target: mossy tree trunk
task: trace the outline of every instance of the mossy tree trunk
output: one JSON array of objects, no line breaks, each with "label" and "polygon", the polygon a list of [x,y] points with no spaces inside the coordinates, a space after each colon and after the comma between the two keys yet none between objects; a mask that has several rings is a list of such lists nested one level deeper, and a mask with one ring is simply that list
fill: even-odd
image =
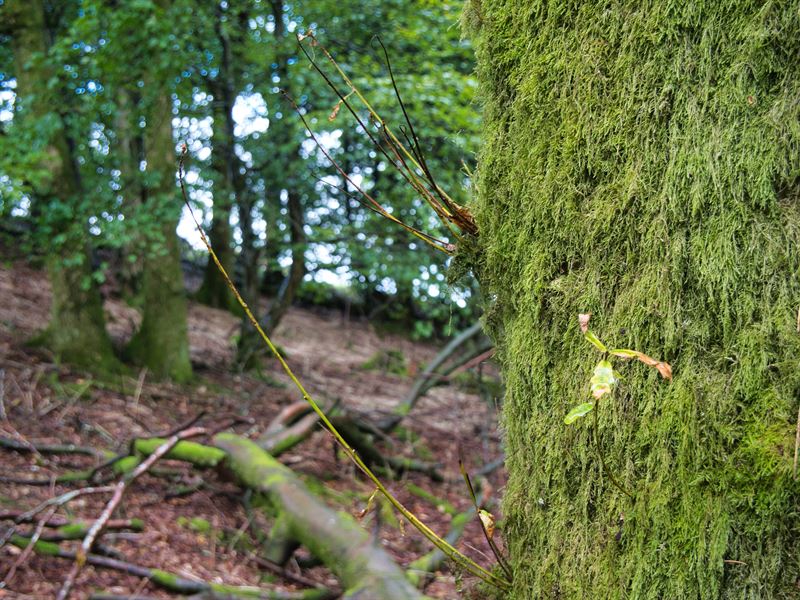
[{"label": "mossy tree trunk", "polygon": [[[505,530],[514,570],[513,598],[797,598],[800,575],[800,483],[791,475],[800,388],[800,67],[800,2],[584,2],[472,0],[464,16],[477,50],[485,107],[485,140],[479,167],[475,212],[480,228],[477,274],[489,299],[486,322],[496,342],[508,388],[503,413],[510,478],[504,499]],[[674,381],[667,383],[641,363],[614,364],[623,377],[612,397],[599,404],[597,431],[591,417],[567,427],[563,418],[572,406],[589,399],[589,379],[600,355],[581,335],[576,315],[593,312],[591,327],[605,341],[665,359],[673,365]],[[631,499],[613,485],[602,468],[593,439],[595,433],[610,470],[633,495]]]},{"label": "mossy tree trunk", "polygon": [[[143,207],[152,219],[152,225],[143,234],[146,245],[142,276],[143,316],[141,327],[131,342],[129,350],[134,359],[146,366],[157,377],[167,377],[180,382],[187,381],[192,376],[187,331],[187,305],[178,239],[176,231],[182,205],[175,181],[177,157],[172,130],[172,100],[166,74],[155,69],[145,74],[145,104],[146,126],[144,133],[144,149],[147,166],[145,178]],[[166,12],[171,4],[170,0],[162,0],[154,6],[159,19],[168,18]]]},{"label": "mossy tree trunk", "polygon": [[48,256],[46,263],[52,287],[51,320],[42,340],[56,355],[76,364],[106,371],[117,371],[120,367],[106,332],[101,296],[93,278],[84,211],[86,204],[77,167],[66,132],[62,114],[52,114],[59,107],[63,107],[63,99],[58,96],[58,88],[52,86],[53,70],[47,62],[49,36],[44,19],[44,7],[41,0],[33,0],[26,2],[15,2],[4,10],[10,20],[17,82],[16,93],[20,109],[15,118],[15,129],[28,127],[47,132],[46,137],[36,136],[33,143],[42,146],[41,175],[31,179],[30,184],[33,192],[31,212],[42,218],[40,230],[52,233],[42,244]]}]

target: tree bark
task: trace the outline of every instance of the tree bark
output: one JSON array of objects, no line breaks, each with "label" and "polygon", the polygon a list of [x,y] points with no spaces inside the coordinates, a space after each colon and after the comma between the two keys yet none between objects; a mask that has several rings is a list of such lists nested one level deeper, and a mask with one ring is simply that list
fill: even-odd
[{"label": "tree bark", "polygon": [[[217,176],[214,186],[214,202],[209,238],[213,249],[228,274],[232,277],[235,259],[232,230],[230,223],[232,207],[246,191],[242,176],[239,171],[241,162],[235,151],[233,108],[237,92],[233,70],[231,41],[224,29],[222,7],[217,3],[214,27],[221,58],[219,71],[215,79],[209,81],[209,87],[213,97],[213,120],[214,131],[212,155],[212,164]],[[209,258],[205,269],[203,282],[197,296],[198,300],[210,306],[237,312],[241,310],[226,282],[213,261]]]},{"label": "tree bark", "polygon": [[306,273],[305,261],[306,239],[304,228],[304,211],[299,194],[293,190],[288,190],[288,214],[289,218],[292,262],[289,272],[282,283],[277,296],[270,305],[264,323],[266,333],[272,333],[290,307]]},{"label": "tree bark", "polygon": [[[471,0],[464,16],[477,47],[485,120],[474,213],[480,229],[475,269],[489,303],[485,322],[496,341],[507,390],[503,411],[509,478],[504,501],[504,528],[515,573],[511,598],[785,598],[797,596],[800,488],[791,476],[800,382],[800,337],[796,324],[800,294],[800,128],[800,3],[563,3]],[[589,378],[602,355],[580,334],[578,313],[593,313],[590,327],[604,342],[667,360],[675,371],[671,383],[643,364],[611,359],[622,378],[612,395],[598,402],[596,416],[566,426],[563,420],[570,408],[589,399]],[[593,436],[611,472],[632,493],[632,499],[615,487],[601,465]]]},{"label": "tree bark", "polygon": [[[72,363],[98,370],[115,371],[120,369],[106,332],[101,296],[93,278],[88,245],[88,235],[85,224],[80,222],[80,210],[66,213],[77,212],[76,221],[65,217],[54,221],[47,203],[56,200],[65,205],[77,203],[82,190],[76,162],[66,135],[62,115],[58,113],[55,127],[47,141],[41,167],[48,175],[33,182],[32,212],[50,220],[47,225],[54,231],[53,237],[63,236],[64,242],[58,245],[46,241],[47,267],[52,287],[51,321],[41,340],[58,356]],[[21,109],[16,118],[21,121],[20,126],[37,126],[58,107],[64,104],[57,91],[50,85],[54,72],[47,63],[48,37],[44,17],[44,7],[41,0],[15,2],[4,10],[12,24],[12,38],[17,82],[16,95]]]},{"label": "tree bark", "polygon": [[[145,206],[158,222],[151,232],[144,232],[147,248],[143,265],[143,292],[144,304],[142,324],[131,342],[129,351],[136,360],[147,367],[157,377],[167,377],[179,382],[188,381],[192,375],[189,351],[187,325],[187,305],[176,230],[180,214],[180,203],[177,199],[175,177],[177,157],[172,132],[172,101],[169,86],[159,79],[159,74],[155,71],[145,75],[146,89],[149,93],[144,141],[149,185],[145,187]],[[169,3],[164,0],[155,9],[161,13]]]},{"label": "tree bark", "polygon": [[[297,188],[298,182],[293,177],[297,171],[301,143],[297,140],[292,122],[285,114],[280,118],[271,119],[268,131],[269,139],[276,151],[270,165],[265,171],[267,194],[264,215],[269,220],[267,225],[269,234],[265,253],[269,257],[265,280],[268,287],[273,282],[278,266],[280,231],[276,225],[280,210],[282,190],[287,190],[287,204],[292,260],[291,268],[278,289],[278,293],[263,318],[263,327],[268,334],[274,331],[290,306],[306,272],[305,263],[306,238],[304,230],[304,210],[302,198]],[[291,93],[291,81],[288,74],[289,60],[293,54],[287,48],[287,37],[283,19],[284,5],[278,0],[270,0],[275,25],[274,34],[276,46],[276,72],[286,92]],[[240,339],[237,351],[237,363],[244,366],[253,366],[259,354],[264,352],[261,341],[246,317],[242,322]],[[245,268],[258,269],[245,260]],[[242,219],[243,239],[247,236]],[[257,299],[258,290],[257,286],[253,291]]]}]

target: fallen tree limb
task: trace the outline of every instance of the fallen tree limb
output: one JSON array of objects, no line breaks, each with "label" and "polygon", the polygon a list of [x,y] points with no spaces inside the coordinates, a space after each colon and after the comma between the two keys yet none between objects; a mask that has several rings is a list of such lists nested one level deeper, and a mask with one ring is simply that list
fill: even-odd
[{"label": "fallen tree limb", "polygon": [[421,598],[420,594],[406,578],[404,573],[383,550],[371,543],[369,536],[350,515],[335,512],[311,494],[293,472],[262,450],[254,442],[232,434],[219,434],[214,439],[214,445],[228,453],[226,464],[243,484],[265,495],[276,514],[280,514],[295,538],[321,559],[341,581],[347,598],[379,598],[383,600],[404,600]]},{"label": "fallen tree limb", "polygon": [[385,468],[400,474],[411,471],[423,473],[435,481],[444,481],[443,476],[439,470],[440,465],[428,463],[409,458],[385,456],[376,448],[374,444],[360,428],[358,422],[347,415],[331,417],[331,421],[339,431],[343,437],[358,453],[367,465],[372,465]]},{"label": "fallen tree limb", "polygon": [[443,348],[425,368],[415,381],[403,400],[398,404],[390,415],[381,420],[378,426],[383,432],[389,432],[396,428],[411,411],[419,399],[436,384],[440,378],[449,374],[470,361],[483,354],[491,347],[491,341],[483,340],[472,352],[468,352],[442,373],[436,371],[463,346],[482,332],[481,323],[476,323],[457,335]]}]

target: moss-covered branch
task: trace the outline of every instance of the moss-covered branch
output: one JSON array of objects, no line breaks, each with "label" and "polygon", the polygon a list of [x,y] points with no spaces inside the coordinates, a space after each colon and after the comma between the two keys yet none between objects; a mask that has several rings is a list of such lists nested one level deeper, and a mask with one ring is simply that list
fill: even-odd
[{"label": "moss-covered branch", "polygon": [[243,484],[264,494],[276,512],[280,514],[291,534],[318,557],[336,574],[351,597],[368,592],[374,598],[403,600],[420,598],[419,592],[409,583],[404,574],[384,551],[372,543],[368,535],[350,515],[333,511],[307,490],[303,483],[287,468],[247,439],[231,434],[219,434],[214,439],[214,445],[228,453],[226,464]]}]

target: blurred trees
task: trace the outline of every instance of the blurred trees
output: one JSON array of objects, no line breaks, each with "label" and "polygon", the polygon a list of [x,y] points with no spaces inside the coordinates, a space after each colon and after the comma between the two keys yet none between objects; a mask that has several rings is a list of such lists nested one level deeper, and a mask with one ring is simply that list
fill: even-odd
[{"label": "blurred trees", "polygon": [[117,368],[105,327],[101,299],[91,271],[86,218],[88,207],[84,197],[86,192],[80,170],[69,114],[73,106],[73,98],[50,59],[58,50],[53,49],[53,34],[59,23],[56,15],[46,15],[42,0],[31,0],[6,7],[8,22],[13,29],[13,54],[16,83],[17,106],[21,107],[18,128],[20,137],[10,140],[3,139],[4,164],[17,153],[22,159],[5,167],[23,181],[30,194],[27,199],[29,213],[34,216],[39,227],[36,243],[45,256],[52,287],[51,320],[42,340],[57,353],[68,356],[73,363],[100,369]]},{"label": "blurred trees", "polygon": [[[178,142],[188,144],[187,182],[192,204],[203,218],[215,249],[267,326],[273,329],[297,295],[304,301],[353,304],[373,316],[396,321],[425,337],[449,325],[459,329],[472,316],[468,292],[457,299],[445,281],[446,260],[390,223],[378,219],[351,197],[353,191],[313,144],[283,93],[292,97],[328,150],[351,176],[408,223],[445,238],[431,212],[389,167],[346,111],[329,119],[338,99],[300,53],[295,36],[311,27],[387,121],[399,125],[402,117],[374,36],[378,35],[390,50],[399,86],[438,181],[457,201],[465,201],[468,180],[463,168],[475,146],[478,118],[472,102],[471,49],[460,39],[458,2],[321,0],[301,4],[253,0],[206,2],[191,0],[76,0],[67,2],[4,3],[0,63],[0,150],[0,215],[28,223],[27,243],[48,258],[55,297],[52,348],[73,359],[77,345],[94,356],[112,354],[104,332],[98,284],[104,282],[105,265],[89,262],[102,246],[117,255],[118,290],[143,310],[143,322],[125,355],[160,375],[186,380],[190,374],[181,257],[193,256],[191,248],[175,234],[177,227],[197,249],[197,238],[181,219],[182,202],[175,180]],[[229,291],[211,264],[195,297],[213,306],[237,310]],[[246,363],[254,350],[248,324],[242,324],[239,359]],[[257,307],[262,293],[272,298],[265,306]],[[42,26],[35,46],[29,32]]]}]

